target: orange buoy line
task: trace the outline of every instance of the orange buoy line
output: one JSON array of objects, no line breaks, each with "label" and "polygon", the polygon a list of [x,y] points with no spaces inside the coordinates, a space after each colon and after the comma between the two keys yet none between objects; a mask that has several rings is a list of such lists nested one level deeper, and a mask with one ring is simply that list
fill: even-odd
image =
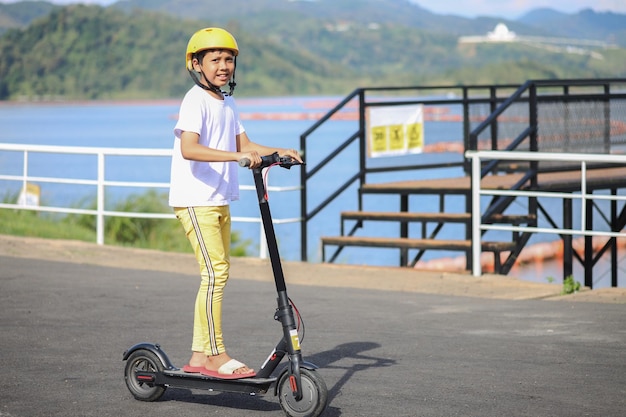
[{"label": "orange buoy line", "polygon": [[[321,112],[311,111],[279,111],[247,112],[240,112],[240,120],[269,121],[316,121],[327,115],[326,111]],[[426,107],[423,114],[424,122],[448,122],[461,123],[463,119],[462,115],[451,113],[450,108],[444,107]],[[464,145],[458,141],[440,141],[435,143],[425,143],[423,153],[465,153]],[[355,121],[359,119],[359,112],[355,110],[337,112],[331,118],[332,120]],[[610,134],[614,136],[626,134],[626,121],[610,120]],[[328,109],[331,102],[321,100],[303,103],[305,108],[319,108]],[[498,120],[502,122],[528,123],[527,117],[508,116]],[[478,149],[490,149],[491,145],[490,139],[479,140]],[[592,120],[585,124],[604,129],[604,125]],[[505,147],[511,140],[502,137],[499,141],[500,146]],[[486,118],[482,116],[472,116],[471,122],[481,122]],[[562,139],[562,135],[543,136],[543,138],[552,140]],[[589,132],[581,134],[570,133],[570,138],[589,136]],[[170,118],[177,120],[179,114],[173,114]],[[349,108],[353,108],[357,105],[352,106],[348,105]],[[604,131],[598,134],[604,135]]]},{"label": "orange buoy line", "polygon": [[[243,120],[270,120],[274,121],[287,120],[319,120],[327,114],[326,112],[300,112],[294,111],[292,112],[241,112],[239,117]],[[451,114],[443,112],[424,112],[424,121],[460,122],[463,120],[461,115]],[[358,121],[359,117],[359,113],[355,111],[342,111],[334,114],[331,118],[333,120]]]},{"label": "orange buoy line", "polygon": [[[542,262],[562,259],[564,253],[563,240],[556,240],[551,242],[543,242],[534,244],[526,247],[522,250],[515,263],[514,266],[522,266],[542,263]],[[447,257],[418,262],[414,267],[418,269],[444,271],[462,271],[466,269],[466,260],[464,256],[460,256],[452,258]],[[481,255],[481,267],[484,272],[494,272],[495,270],[493,253],[483,252]],[[592,246],[595,255],[605,245],[609,238],[595,236],[592,240]],[[572,245],[573,249],[577,251],[584,250],[584,237],[573,239]],[[621,238],[617,238],[616,241],[618,248],[626,248],[626,239]],[[504,259],[510,254],[504,251],[500,256]]]}]

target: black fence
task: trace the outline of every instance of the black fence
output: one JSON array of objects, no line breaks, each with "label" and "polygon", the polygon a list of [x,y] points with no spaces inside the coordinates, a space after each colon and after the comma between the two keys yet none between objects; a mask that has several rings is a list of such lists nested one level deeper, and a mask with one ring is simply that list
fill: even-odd
[{"label": "black fence", "polygon": [[[300,146],[308,163],[301,171],[301,261],[313,260],[321,231],[333,234],[332,226],[319,221],[321,212],[339,214],[347,197],[359,211],[363,208],[362,195],[357,191],[364,183],[381,182],[394,178],[415,178],[445,176],[453,169],[456,175],[469,175],[469,162],[463,157],[465,150],[516,150],[550,152],[577,152],[604,153],[621,152],[626,147],[626,79],[605,79],[601,80],[549,80],[529,81],[521,85],[429,86],[380,88],[359,88],[348,95],[300,137]],[[368,108],[389,107],[422,104],[424,111],[425,146],[422,153],[410,157],[374,158],[368,157]],[[528,170],[529,166],[503,164],[496,161],[483,169],[483,175],[514,170]],[[565,166],[535,165],[535,170],[566,170]],[[333,129],[334,121],[341,121],[341,129]]]}]

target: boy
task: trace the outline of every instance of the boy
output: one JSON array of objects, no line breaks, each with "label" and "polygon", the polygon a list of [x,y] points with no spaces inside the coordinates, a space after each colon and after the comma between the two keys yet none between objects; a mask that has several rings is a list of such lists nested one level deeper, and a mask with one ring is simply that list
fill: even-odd
[{"label": "boy", "polygon": [[[178,121],[174,130],[175,136],[172,161],[169,203],[183,226],[200,266],[201,282],[196,299],[191,360],[182,368],[186,372],[199,373],[214,377],[229,379],[252,377],[256,372],[228,355],[224,345],[221,327],[221,304],[230,266],[230,238],[231,224],[229,203],[239,197],[237,160],[248,158],[251,162],[250,168],[259,167],[262,156],[276,152],[302,161],[297,151],[263,146],[250,141],[242,125],[233,98],[236,59],[239,50],[235,39],[228,31],[218,28],[205,28],[192,35],[187,46],[186,66],[196,85],[187,92],[181,104]],[[228,94],[220,90],[227,84],[231,87]]]}]

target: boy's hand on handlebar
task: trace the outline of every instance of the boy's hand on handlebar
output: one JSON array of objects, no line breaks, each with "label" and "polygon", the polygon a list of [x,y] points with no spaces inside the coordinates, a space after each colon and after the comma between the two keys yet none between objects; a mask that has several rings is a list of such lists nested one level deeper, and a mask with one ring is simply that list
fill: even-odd
[{"label": "boy's hand on handlebar", "polygon": [[302,165],[303,161],[298,151],[294,149],[284,149],[280,154],[280,156],[284,157],[288,157],[292,158]]},{"label": "boy's hand on handlebar", "polygon": [[297,165],[304,164],[297,150],[289,149],[284,149],[280,155],[279,152],[275,152],[269,155],[261,156],[256,152],[247,153],[247,152],[240,153],[240,158],[238,162],[241,167],[247,167],[251,169],[264,168],[274,165],[279,165],[284,168],[288,169],[292,166]]},{"label": "boy's hand on handlebar", "polygon": [[[251,169],[257,168],[261,165],[262,161],[261,156],[258,152],[254,151],[250,152],[245,152],[241,153],[239,160],[241,166],[249,167]],[[246,161],[242,165],[242,161]]]}]

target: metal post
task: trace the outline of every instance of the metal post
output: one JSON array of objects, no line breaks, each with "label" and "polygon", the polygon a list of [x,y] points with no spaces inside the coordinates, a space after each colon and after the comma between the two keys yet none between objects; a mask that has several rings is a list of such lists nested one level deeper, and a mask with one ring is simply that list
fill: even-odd
[{"label": "metal post", "polygon": [[472,273],[474,277],[480,277],[482,273],[480,260],[481,254],[481,229],[480,231],[481,221],[480,194],[480,181],[481,177],[480,168],[480,158],[472,154],[471,196],[472,202],[472,246]]},{"label": "metal post", "polygon": [[105,198],[104,193],[105,189],[104,185],[105,177],[105,165],[104,167],[105,160],[104,153],[99,151],[98,156],[98,167],[97,190],[97,210],[96,221],[97,243],[99,245],[104,245],[104,222]]},{"label": "metal post", "polygon": [[[573,274],[573,239],[571,234],[562,234],[563,248],[563,279]],[[572,199],[563,199],[563,229],[569,230],[573,230],[572,213]]]},{"label": "metal post", "polygon": [[[594,264],[593,253],[593,237],[585,235],[584,240],[585,244],[584,245],[584,279],[585,285],[593,290],[593,268]],[[593,230],[593,215],[592,217],[593,200],[583,200],[583,205],[587,205],[587,212],[585,225],[587,230]]]},{"label": "metal post", "polygon": [[[408,248],[401,248],[400,251],[400,266],[404,267],[409,265],[408,254]],[[409,198],[407,194],[402,194],[400,197],[400,212],[404,213],[408,212],[408,198]],[[403,220],[400,224],[400,238],[408,238],[408,223]]]},{"label": "metal post", "polygon": [[[498,120],[496,117],[490,127],[491,143],[491,150],[498,150]],[[497,97],[496,88],[492,85],[489,89],[490,93],[490,114],[494,113],[497,107]]]},{"label": "metal post", "polygon": [[[529,122],[532,129],[530,135],[530,145],[529,150],[532,152],[538,152],[538,112],[537,90],[537,86],[534,82],[529,88]],[[538,161],[531,161],[530,167],[535,173],[531,179],[531,187],[536,188],[537,184],[537,173],[539,165]]]},{"label": "metal post", "polygon": [[605,84],[604,87],[605,100],[604,101],[604,132],[603,136],[604,152],[608,154],[611,152],[611,121],[610,88],[609,84]]},{"label": "metal post", "polygon": [[[593,230],[593,220],[592,216],[593,206],[593,199],[588,199],[587,196],[586,171],[586,165],[585,161],[581,161],[581,194],[582,198],[581,211],[581,224],[584,232],[591,231]],[[584,235],[584,265],[585,285],[593,289],[593,267],[594,263],[593,256],[593,236]]]},{"label": "metal post", "polygon": [[[359,157],[359,189],[361,189],[366,182],[366,165],[367,145],[366,138],[367,134],[366,129],[366,113],[365,90],[361,89],[358,96],[359,98],[359,150],[360,148]],[[359,198],[358,205],[359,211],[363,209],[363,202],[362,193],[359,193]]]},{"label": "metal post", "polygon": [[[465,151],[472,150],[477,150],[477,148],[472,146],[470,139],[471,128],[469,102],[469,94],[468,87],[464,86],[462,90],[463,94],[463,101],[462,105],[463,111],[463,131],[464,149]],[[467,174],[472,168],[468,165],[468,161],[465,157],[463,163],[463,171]]]},{"label": "metal post", "polygon": [[[611,287],[618,287],[618,279],[617,275],[618,269],[618,253],[617,240],[615,237],[611,237]],[[616,227],[617,219],[617,200],[611,200],[611,232],[619,232],[618,227]],[[617,196],[617,191],[619,190],[615,189],[611,189],[611,196]]]},{"label": "metal post", "polygon": [[26,196],[28,180],[28,151],[24,151],[24,157],[23,164],[24,162],[23,171],[23,176],[22,193],[24,193],[23,205],[26,206]]}]

